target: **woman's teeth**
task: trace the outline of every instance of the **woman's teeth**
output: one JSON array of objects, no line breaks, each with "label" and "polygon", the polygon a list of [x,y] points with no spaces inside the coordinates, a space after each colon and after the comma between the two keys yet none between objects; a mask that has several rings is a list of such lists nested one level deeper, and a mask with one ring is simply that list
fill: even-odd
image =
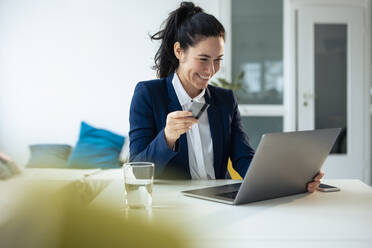
[{"label": "woman's teeth", "polygon": [[209,78],[209,76],[205,76],[207,77],[199,75],[199,77],[205,80],[208,80]]}]

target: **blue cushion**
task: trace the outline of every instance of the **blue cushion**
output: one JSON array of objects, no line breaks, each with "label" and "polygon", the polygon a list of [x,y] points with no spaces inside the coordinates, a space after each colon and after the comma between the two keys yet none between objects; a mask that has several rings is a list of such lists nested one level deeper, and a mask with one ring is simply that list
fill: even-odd
[{"label": "blue cushion", "polygon": [[72,149],[71,145],[63,144],[35,144],[29,146],[31,155],[28,163],[25,167],[32,168],[66,168],[66,163],[68,159]]},{"label": "blue cushion", "polygon": [[71,168],[78,168],[82,169],[95,168],[119,168],[119,155],[121,151],[124,141],[124,136],[119,135],[104,129],[99,129],[91,126],[82,121],[79,139],[68,161],[67,166]]}]

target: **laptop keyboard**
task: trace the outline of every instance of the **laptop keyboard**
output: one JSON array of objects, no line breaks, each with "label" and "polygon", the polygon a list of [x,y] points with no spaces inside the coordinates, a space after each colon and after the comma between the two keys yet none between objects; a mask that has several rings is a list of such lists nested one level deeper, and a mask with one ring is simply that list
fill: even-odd
[{"label": "laptop keyboard", "polygon": [[230,192],[219,194],[218,195],[218,196],[227,197],[225,198],[235,199],[236,195],[237,195],[238,191],[233,191],[235,192]]}]

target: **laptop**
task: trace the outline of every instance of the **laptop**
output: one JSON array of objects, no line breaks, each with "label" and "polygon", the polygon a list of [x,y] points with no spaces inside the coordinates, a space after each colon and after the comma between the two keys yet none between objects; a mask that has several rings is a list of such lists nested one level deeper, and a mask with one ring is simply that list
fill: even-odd
[{"label": "laptop", "polygon": [[253,158],[246,174],[242,182],[238,183],[192,190],[182,191],[185,196],[194,197],[228,204],[235,205],[265,200],[307,192],[307,183],[313,180],[321,168],[336,140],[342,128],[334,128],[332,129],[325,129],[279,133],[264,134]]}]

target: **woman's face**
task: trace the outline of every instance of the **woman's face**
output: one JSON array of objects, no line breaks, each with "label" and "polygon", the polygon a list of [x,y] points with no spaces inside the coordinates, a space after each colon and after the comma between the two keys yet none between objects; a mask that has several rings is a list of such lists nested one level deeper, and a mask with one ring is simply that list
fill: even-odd
[{"label": "woman's face", "polygon": [[186,91],[192,98],[196,96],[204,89],[208,86],[208,81],[213,75],[219,71],[222,58],[223,55],[224,41],[222,37],[207,37],[192,47],[191,46],[185,50],[181,49],[180,45],[177,41],[174,46],[174,52],[179,61],[179,65],[177,69],[177,73]]}]

